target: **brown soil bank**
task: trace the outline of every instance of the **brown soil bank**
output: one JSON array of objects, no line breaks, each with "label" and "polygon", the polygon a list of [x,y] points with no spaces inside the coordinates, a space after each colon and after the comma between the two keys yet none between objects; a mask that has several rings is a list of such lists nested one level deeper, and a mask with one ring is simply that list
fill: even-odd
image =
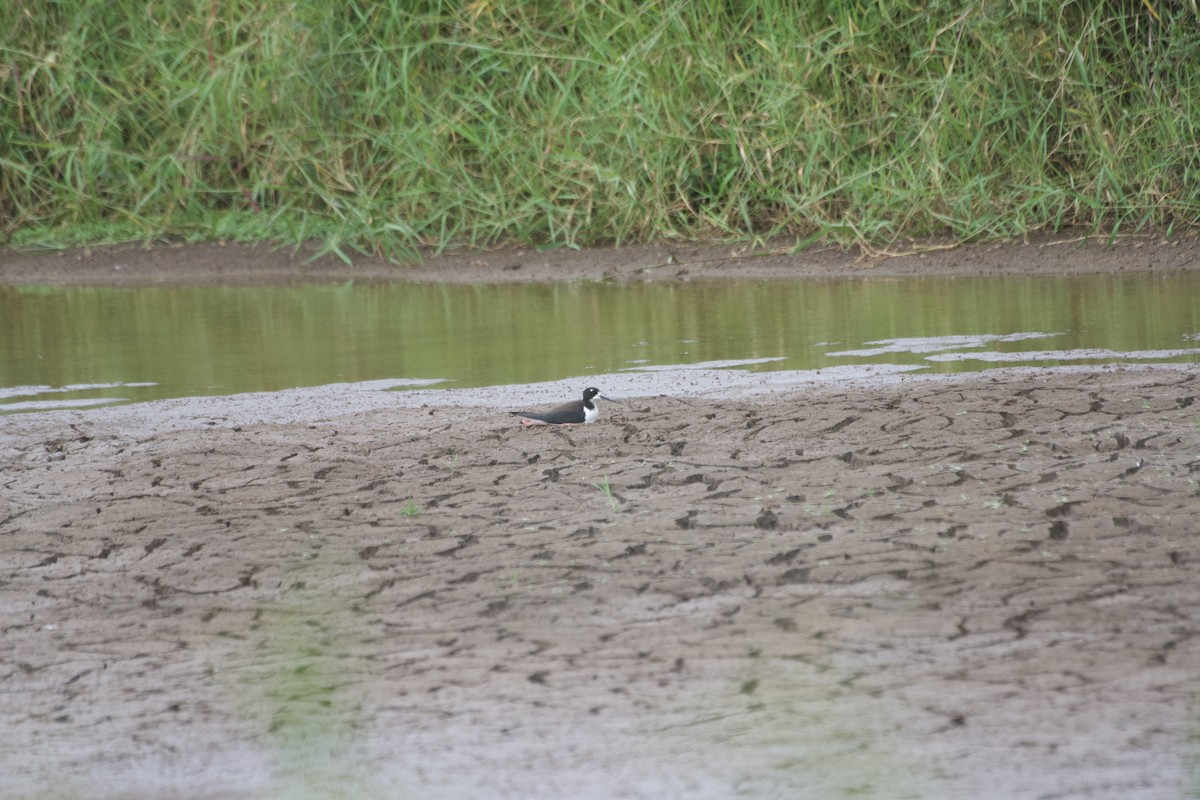
[{"label": "brown soil bank", "polygon": [[7,417],[0,425],[0,727],[5,731],[0,792],[6,798],[1070,798],[1180,798],[1197,793],[1200,566],[1200,368],[1004,372],[732,399],[629,398],[590,427],[526,430],[505,414],[482,408],[391,408],[296,424],[130,426],[103,412]]},{"label": "brown soil bank", "polygon": [[144,247],[133,245],[54,253],[28,254],[0,249],[0,284],[41,283],[127,285],[173,282],[241,282],[299,280],[394,279],[471,283],[575,280],[682,280],[716,278],[887,277],[942,275],[1031,275],[1200,269],[1200,238],[1194,230],[1178,236],[1128,235],[1111,240],[1082,233],[1040,234],[1026,240],[957,247],[921,246],[867,254],[820,247],[793,254],[782,248],[677,243],[541,252],[517,247],[492,251],[459,251],[428,257],[422,265],[396,266],[374,258],[356,257],[352,266],[332,255],[314,259],[312,250],[273,249],[263,245],[215,244]]}]

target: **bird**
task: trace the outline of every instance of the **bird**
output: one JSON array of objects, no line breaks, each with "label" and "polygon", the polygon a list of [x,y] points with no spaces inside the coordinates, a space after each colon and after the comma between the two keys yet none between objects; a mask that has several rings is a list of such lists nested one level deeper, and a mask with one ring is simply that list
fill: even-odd
[{"label": "bird", "polygon": [[619,402],[601,395],[599,389],[592,387],[587,387],[582,394],[582,400],[567,403],[542,412],[517,411],[509,413],[515,416],[522,417],[522,424],[527,426],[542,424],[560,425],[573,424],[590,424],[598,418],[598,409],[593,399],[598,398],[611,402]]}]

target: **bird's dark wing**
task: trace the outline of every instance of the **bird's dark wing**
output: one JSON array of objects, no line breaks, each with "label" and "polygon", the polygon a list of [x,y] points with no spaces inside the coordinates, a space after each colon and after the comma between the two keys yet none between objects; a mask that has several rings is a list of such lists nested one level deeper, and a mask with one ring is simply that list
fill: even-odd
[{"label": "bird's dark wing", "polygon": [[581,423],[584,419],[582,411],[577,409],[558,409],[545,412],[509,412],[515,416],[540,421],[549,424],[562,424]]}]

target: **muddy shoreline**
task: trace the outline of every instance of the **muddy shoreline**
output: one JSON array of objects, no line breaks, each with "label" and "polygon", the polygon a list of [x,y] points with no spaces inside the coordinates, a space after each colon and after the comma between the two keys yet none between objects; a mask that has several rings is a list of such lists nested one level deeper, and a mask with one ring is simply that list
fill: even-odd
[{"label": "muddy shoreline", "polygon": [[495,283],[579,280],[663,280],[911,277],[961,275],[1055,275],[1115,272],[1190,270],[1200,268],[1200,235],[1126,235],[1112,239],[1071,231],[1000,242],[951,246],[926,241],[869,253],[822,246],[791,254],[789,246],[718,245],[670,243],[576,250],[513,248],[425,253],[422,262],[400,267],[372,257],[354,256],[350,265],[335,256],[316,257],[313,247],[290,248],[230,243],[148,246],[129,244],[59,252],[29,253],[0,249],[0,284],[53,283],[63,285],[152,285],[168,283],[269,283],[322,280],[404,280],[424,282]]},{"label": "muddy shoreline", "polygon": [[[570,382],[472,392],[386,392],[382,384],[17,415],[0,419],[0,720],[9,742],[0,758],[0,794],[7,798],[546,798],[1092,798],[1174,800],[1198,791],[1200,549],[1195,518],[1200,498],[1200,367],[1152,366],[1002,370],[951,376],[737,374],[689,383],[686,375],[610,376],[604,391],[623,398],[590,427],[523,429],[504,409],[556,399]],[[180,253],[161,249],[141,263],[119,253],[33,256],[63,263],[62,282],[175,280]],[[194,280],[264,280],[261,264],[241,251],[223,261],[215,244],[199,254]],[[1195,239],[1114,250],[1127,268],[1184,268]],[[576,276],[594,279],[625,268],[594,253]],[[23,283],[38,271],[1,256],[0,281]],[[1060,245],[1041,244],[1040,273],[1060,271]],[[535,269],[461,266],[478,280]],[[1148,247],[1173,256],[1140,262]],[[909,268],[890,258],[870,268]]]}]

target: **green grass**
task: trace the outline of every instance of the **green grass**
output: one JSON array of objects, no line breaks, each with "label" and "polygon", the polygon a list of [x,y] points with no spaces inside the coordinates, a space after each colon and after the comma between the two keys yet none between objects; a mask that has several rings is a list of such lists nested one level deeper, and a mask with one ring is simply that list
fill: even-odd
[{"label": "green grass", "polygon": [[826,0],[819,2],[692,0],[454,0],[137,3],[126,0],[12,0],[0,5],[0,243],[57,246],[116,240],[268,239],[291,244],[312,240],[345,257],[364,251],[403,261],[421,247],[526,243],[574,246],[674,238],[756,240],[776,237],[881,247],[911,236],[977,240],[1080,225],[1107,232],[1192,226],[1200,219],[1200,17],[1196,0],[1046,2],[1042,0]]},{"label": "green grass", "polygon": [[620,501],[616,496],[606,474],[601,481],[592,484],[606,499],[612,510],[617,510],[620,506]]}]

